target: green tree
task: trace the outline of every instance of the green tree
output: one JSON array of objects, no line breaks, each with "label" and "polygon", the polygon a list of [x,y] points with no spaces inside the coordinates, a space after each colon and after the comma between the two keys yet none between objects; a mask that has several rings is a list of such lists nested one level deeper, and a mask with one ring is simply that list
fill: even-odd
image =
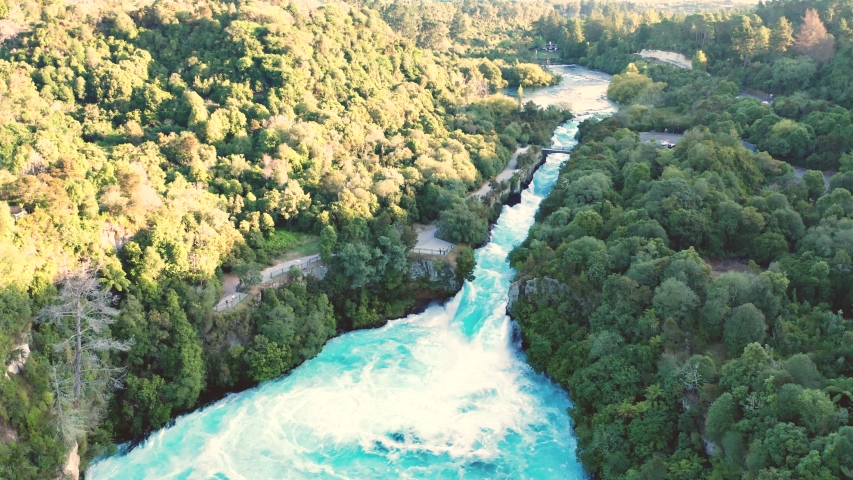
[{"label": "green tree", "polygon": [[457,243],[467,243],[473,245],[479,245],[485,242],[488,232],[488,222],[479,216],[476,212],[472,211],[464,204],[457,204],[441,213],[441,217],[438,223],[440,229],[439,236],[449,241]]},{"label": "green tree", "polygon": [[843,377],[829,380],[826,388],[826,392],[831,395],[832,401],[849,409],[849,408],[853,407],[853,377]]},{"label": "green tree", "polygon": [[830,434],[825,448],[822,457],[824,463],[831,472],[839,478],[843,478],[842,474],[848,477],[853,473],[853,427],[849,426],[843,426],[836,433]]},{"label": "green tree", "polygon": [[660,313],[663,317],[674,317],[682,319],[692,312],[699,304],[699,297],[684,282],[670,277],[655,289],[653,304],[656,311]]},{"label": "green tree", "polygon": [[718,443],[722,440],[723,436],[736,421],[738,411],[736,403],[731,393],[725,392],[712,403],[706,416],[705,426],[705,430],[709,438]]},{"label": "green tree", "polygon": [[794,44],[793,35],[793,28],[790,22],[787,18],[782,16],[777,24],[773,29],[770,38],[770,46],[773,52],[779,54],[785,53],[790,46]]},{"label": "green tree", "polygon": [[623,192],[623,196],[627,199],[634,195],[639,185],[644,182],[648,182],[651,178],[651,171],[649,165],[643,162],[641,162],[632,166],[629,174],[625,181]]},{"label": "green tree", "polygon": [[240,276],[240,283],[244,289],[248,289],[263,282],[264,279],[257,264],[252,263],[248,265],[244,272]]},{"label": "green tree", "polygon": [[344,274],[349,281],[349,289],[357,289],[363,287],[376,279],[376,268],[373,262],[375,251],[368,246],[362,243],[345,243],[338,253],[338,263],[341,267]]},{"label": "green tree", "polygon": [[805,430],[790,423],[777,423],[765,432],[763,439],[756,439],[750,447],[747,462],[750,470],[757,473],[761,469],[767,467],[793,467],[798,463],[800,458],[806,455],[809,450],[809,443]]},{"label": "green tree", "polygon": [[465,36],[469,31],[471,27],[471,20],[469,15],[457,9],[452,21],[449,32],[452,38],[457,39]]},{"label": "green tree", "polygon": [[797,58],[781,58],[773,63],[771,71],[771,86],[774,92],[786,94],[809,88],[813,84],[813,80],[817,72],[817,67],[815,63],[812,59],[805,57]]},{"label": "green tree", "polygon": [[626,72],[620,75],[615,75],[612,79],[607,92],[607,97],[620,103],[627,104],[637,101],[641,103],[652,103],[663,89],[665,88],[666,84],[662,82],[655,82],[650,78],[640,73],[635,66],[633,63],[629,64]]},{"label": "green tree", "polygon": [[569,19],[562,31],[562,38],[558,42],[562,58],[577,60],[586,55],[586,47],[582,21],[579,19]]},{"label": "green tree", "polygon": [[796,383],[806,388],[818,389],[823,387],[824,379],[818,370],[817,367],[808,355],[802,354],[796,354],[784,361],[783,365],[786,371],[790,373]]},{"label": "green tree", "polygon": [[748,15],[741,15],[735,22],[735,26],[731,35],[732,49],[737,52],[742,60],[744,65],[747,65],[760,48],[760,43],[759,34],[757,30],[752,17]]},{"label": "green tree", "polygon": [[765,337],[767,327],[764,314],[751,303],[747,303],[733,309],[731,316],[726,322],[724,328],[724,339],[727,349],[728,354],[732,356],[736,355],[742,351],[750,343],[763,341]]},{"label": "green tree", "polygon": [[260,382],[272,379],[278,376],[285,371],[291,365],[291,356],[290,352],[287,348],[269,340],[264,335],[257,335],[254,339],[252,346],[246,352],[246,361],[249,367],[248,375],[254,380]]},{"label": "green tree", "polygon": [[801,423],[809,434],[814,435],[825,435],[839,427],[839,422],[846,418],[846,415],[840,415],[837,408],[826,393],[818,390],[806,389],[798,396],[797,401],[799,408]]},{"label": "green tree", "polygon": [[826,189],[824,177],[822,172],[817,170],[809,170],[803,175],[803,180],[808,190],[809,198],[813,201],[817,201],[817,199],[825,193]]},{"label": "green tree", "polygon": [[334,226],[328,225],[321,231],[320,251],[320,255],[323,261],[327,264],[331,261],[333,252],[336,246],[338,237]]},{"label": "green tree", "polygon": [[473,248],[464,245],[459,247],[459,250],[456,259],[456,275],[457,281],[461,283],[463,280],[472,281],[476,278],[473,273],[476,263]]},{"label": "green tree", "polygon": [[518,104],[518,109],[519,111],[523,111],[523,85],[519,85],[518,88],[517,96]]},{"label": "green tree", "polygon": [[785,237],[778,233],[770,232],[765,232],[753,240],[752,245],[752,257],[759,263],[765,265],[789,252],[789,246]]}]

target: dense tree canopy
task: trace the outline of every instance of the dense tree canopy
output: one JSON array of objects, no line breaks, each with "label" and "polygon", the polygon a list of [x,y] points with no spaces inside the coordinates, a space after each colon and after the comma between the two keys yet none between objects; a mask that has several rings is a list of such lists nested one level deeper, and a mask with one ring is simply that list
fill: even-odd
[{"label": "dense tree canopy", "polygon": [[[836,68],[822,60],[790,54],[793,38],[771,52],[762,50],[761,24],[777,25],[770,38],[790,38],[793,28],[767,16],[768,9],[792,7],[792,3],[759,4],[757,15],[707,18],[700,24],[698,16],[646,22],[630,41],[620,7],[609,5],[582,18],[587,40],[596,24],[613,28],[611,40],[588,41],[585,64],[616,70],[608,95],[624,104],[613,118],[588,120],[580,125],[579,142],[553,191],[543,202],[527,240],[510,254],[523,293],[510,311],[520,324],[529,363],[567,387],[573,400],[579,458],[597,478],[844,478],[851,473],[846,447],[851,422],[847,390],[853,333],[853,285],[850,236],[853,219],[849,177],[849,145],[843,139],[851,117],[846,105],[837,105],[838,89],[815,90]],[[629,59],[621,41],[657,48],[679,36],[678,28],[690,26],[692,49],[704,44],[710,75]],[[738,98],[738,83],[756,82],[747,72],[763,61],[770,61],[768,81],[790,95],[767,104],[753,98]],[[641,142],[636,132],[687,130],[673,150]],[[546,278],[560,288],[523,292],[531,280]],[[666,84],[654,99],[634,93],[654,82]],[[785,160],[815,168],[798,176]],[[841,168],[826,185],[822,169]],[[757,153],[744,149],[742,139],[758,144]]]}]

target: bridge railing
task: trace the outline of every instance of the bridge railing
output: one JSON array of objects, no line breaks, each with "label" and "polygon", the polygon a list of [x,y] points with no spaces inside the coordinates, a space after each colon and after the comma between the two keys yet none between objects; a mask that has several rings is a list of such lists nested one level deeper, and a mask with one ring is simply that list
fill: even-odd
[{"label": "bridge railing", "polygon": [[552,153],[570,153],[572,149],[568,147],[549,147],[545,148],[542,148],[542,153],[545,155]]},{"label": "bridge railing", "polygon": [[416,247],[411,250],[413,253],[420,254],[432,255],[443,256],[447,255],[452,249],[451,247],[441,249],[424,248]]},{"label": "bridge railing", "polygon": [[[321,255],[316,255],[290,266],[274,270],[262,275],[261,284],[272,280],[278,277],[283,276],[289,273],[291,269],[295,267],[304,273],[314,264],[322,261]],[[243,292],[247,290],[247,287],[240,281],[237,287],[237,292]]]},{"label": "bridge railing", "polygon": [[288,274],[291,269],[295,267],[299,269],[304,271],[309,266],[322,260],[320,256],[316,255],[304,261],[276,271],[270,272],[269,277],[264,279],[264,281],[268,281],[283,275]]}]

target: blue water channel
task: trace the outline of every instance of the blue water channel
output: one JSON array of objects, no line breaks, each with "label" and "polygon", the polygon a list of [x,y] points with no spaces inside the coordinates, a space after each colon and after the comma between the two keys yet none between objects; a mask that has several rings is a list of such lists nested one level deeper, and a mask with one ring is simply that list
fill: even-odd
[{"label": "blue water channel", "polygon": [[[505,208],[493,230],[491,241],[476,252],[476,277],[444,306],[434,305],[422,313],[388,323],[385,327],[348,333],[329,341],[320,354],[288,374],[177,419],[174,425],[152,434],[145,443],[124,455],[104,459],[87,470],[87,479],[201,479],[318,478],[341,479],[408,478],[584,478],[567,412],[570,402],[568,393],[528,367],[513,333],[512,321],[505,313],[509,286],[514,274],[506,260],[508,252],[526,237],[539,204],[553,186],[566,155],[550,155],[517,205]],[[525,99],[544,105],[566,101],[580,114],[611,113],[613,106],[602,98],[607,86],[608,76],[577,67],[555,67],[563,76],[562,84],[525,93]],[[556,129],[553,144],[573,147],[577,121],[570,121]]]}]

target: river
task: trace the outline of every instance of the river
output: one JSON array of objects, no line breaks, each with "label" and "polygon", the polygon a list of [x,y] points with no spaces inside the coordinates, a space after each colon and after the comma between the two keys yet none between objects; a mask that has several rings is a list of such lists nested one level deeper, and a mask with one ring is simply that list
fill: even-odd
[{"label": "river", "polygon": [[[505,313],[508,289],[514,273],[506,261],[507,253],[525,238],[541,200],[548,194],[567,155],[550,155],[516,205],[504,208],[489,243],[476,251],[476,278],[444,305],[433,305],[421,314],[390,322],[382,328],[352,332],[330,340],[319,355],[282,377],[229,397],[176,420],[174,425],[154,433],[141,445],[128,453],[99,461],[87,471],[87,479],[143,479],[372,478],[584,478],[567,412],[571,404],[567,392],[528,368],[509,317]],[[560,85],[525,92],[525,99],[544,105],[566,101],[583,117],[584,112],[612,113],[613,106],[603,98],[610,76],[577,67],[553,67],[564,76]],[[556,129],[552,142],[559,146],[573,146],[577,123],[572,120]]]}]

